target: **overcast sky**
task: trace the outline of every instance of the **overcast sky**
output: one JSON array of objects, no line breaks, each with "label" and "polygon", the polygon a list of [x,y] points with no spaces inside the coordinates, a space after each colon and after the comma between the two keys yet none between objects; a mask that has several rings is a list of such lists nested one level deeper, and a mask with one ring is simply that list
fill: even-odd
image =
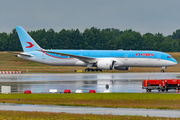
[{"label": "overcast sky", "polygon": [[51,28],[58,32],[63,29],[78,29],[82,32],[87,28],[95,27],[100,29],[111,28],[115,28],[119,29],[123,31],[127,29],[131,29],[138,32],[142,34],[149,32],[154,34],[159,32],[166,36],[171,34],[178,29],[180,29],[180,0],[1,0],[0,5],[0,32],[5,32],[10,33],[15,26],[22,26],[26,31],[37,30],[45,28],[47,30]]}]

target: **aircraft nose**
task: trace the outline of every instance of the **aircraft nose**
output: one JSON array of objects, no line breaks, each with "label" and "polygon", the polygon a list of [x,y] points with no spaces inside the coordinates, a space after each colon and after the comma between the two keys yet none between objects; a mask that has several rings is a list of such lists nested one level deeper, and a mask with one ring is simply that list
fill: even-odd
[{"label": "aircraft nose", "polygon": [[171,64],[173,65],[173,66],[177,64],[177,62],[175,62]]},{"label": "aircraft nose", "polygon": [[174,59],[174,61],[175,65],[179,63]]},{"label": "aircraft nose", "polygon": [[177,64],[177,62],[173,57],[173,60],[171,64],[171,66],[173,66]]},{"label": "aircraft nose", "polygon": [[177,64],[177,62],[174,58],[172,59],[171,60],[166,62],[166,65],[169,66],[173,66]]}]

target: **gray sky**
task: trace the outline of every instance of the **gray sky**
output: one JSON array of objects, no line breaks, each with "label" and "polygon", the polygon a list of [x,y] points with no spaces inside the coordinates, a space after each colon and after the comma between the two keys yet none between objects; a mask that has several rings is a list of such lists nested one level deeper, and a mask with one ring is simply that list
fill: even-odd
[{"label": "gray sky", "polygon": [[162,33],[166,36],[171,34],[178,29],[180,29],[180,0],[1,0],[0,5],[0,32],[5,32],[10,33],[15,26],[22,26],[26,31],[37,30],[45,28],[47,30],[51,28],[58,32],[63,29],[74,29],[78,28],[82,32],[87,28],[96,27],[100,29],[111,28],[116,28],[121,30],[132,29],[143,34],[148,32],[153,33]]}]

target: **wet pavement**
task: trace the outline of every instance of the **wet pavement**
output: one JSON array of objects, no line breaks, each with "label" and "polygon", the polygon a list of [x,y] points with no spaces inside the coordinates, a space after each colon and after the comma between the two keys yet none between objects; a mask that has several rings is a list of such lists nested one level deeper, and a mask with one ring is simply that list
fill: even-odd
[{"label": "wet pavement", "polygon": [[34,111],[43,112],[63,112],[70,113],[87,114],[103,114],[120,115],[131,115],[148,116],[163,117],[167,117],[176,118],[180,117],[180,110],[167,110],[149,109],[141,109],[123,108],[110,108],[92,107],[79,107],[65,106],[41,105],[34,105],[16,104],[12,104],[4,103],[6,104],[0,103],[0,110],[6,110],[11,111],[9,110],[18,111],[29,111],[36,112]]},{"label": "wet pavement", "polygon": [[[18,92],[20,93],[25,91],[26,90],[31,90],[31,92],[36,93],[48,93],[50,89],[56,89],[60,93],[64,91],[66,89],[70,89],[72,93],[73,92],[74,92],[78,89],[82,90],[85,93],[89,91],[90,90],[94,90],[99,93],[104,92],[102,91],[106,90],[105,85],[108,84],[110,92],[126,92],[139,93],[146,92],[146,90],[142,88],[142,81],[146,79],[173,79],[180,78],[180,74],[178,73],[75,73],[55,74],[56,73],[50,74],[39,74],[33,73],[35,74],[0,74],[0,86],[11,86],[12,92]],[[152,91],[155,92],[159,92],[156,90]],[[171,90],[167,92],[172,92]]]}]

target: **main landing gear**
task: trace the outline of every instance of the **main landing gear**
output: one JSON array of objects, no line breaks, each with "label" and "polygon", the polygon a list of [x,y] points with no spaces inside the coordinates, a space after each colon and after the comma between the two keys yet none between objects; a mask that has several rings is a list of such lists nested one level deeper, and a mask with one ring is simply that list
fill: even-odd
[{"label": "main landing gear", "polygon": [[98,69],[86,68],[85,71],[98,71],[102,72],[102,70],[100,69]]}]

